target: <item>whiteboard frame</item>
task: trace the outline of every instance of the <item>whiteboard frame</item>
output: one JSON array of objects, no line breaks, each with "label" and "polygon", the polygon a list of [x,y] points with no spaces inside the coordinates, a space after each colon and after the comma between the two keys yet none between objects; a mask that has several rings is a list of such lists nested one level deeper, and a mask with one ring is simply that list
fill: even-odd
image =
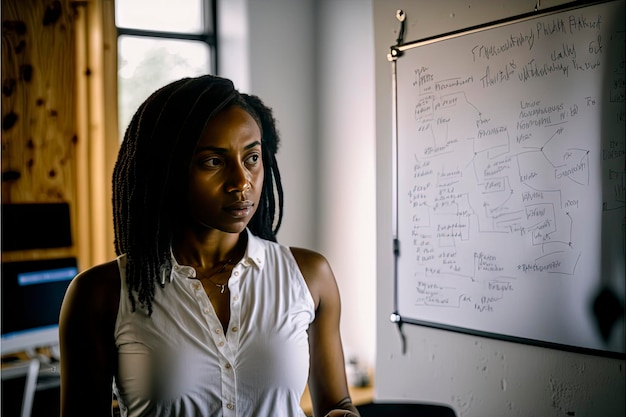
[{"label": "whiteboard frame", "polygon": [[620,352],[596,349],[573,345],[568,345],[541,340],[501,334],[411,318],[402,316],[398,310],[398,260],[400,255],[399,224],[399,156],[397,62],[404,54],[404,52],[415,48],[464,36],[555,14],[612,2],[618,3],[623,0],[593,0],[565,4],[510,17],[467,28],[404,43],[403,38],[406,16],[402,10],[397,11],[396,16],[401,24],[400,34],[396,44],[391,46],[387,58],[391,65],[392,111],[392,190],[392,230],[394,263],[394,283],[393,302],[394,310],[390,316],[390,321],[397,324],[402,339],[403,351],[406,351],[406,340],[402,330],[403,323],[422,326],[470,335],[559,350],[620,359],[626,359],[626,351]]}]

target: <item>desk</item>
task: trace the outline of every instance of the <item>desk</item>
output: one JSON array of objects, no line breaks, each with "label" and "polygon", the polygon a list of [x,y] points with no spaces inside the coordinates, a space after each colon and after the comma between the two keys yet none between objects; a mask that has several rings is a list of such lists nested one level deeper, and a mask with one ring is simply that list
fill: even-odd
[{"label": "desk", "polygon": [[[374,391],[374,387],[371,385],[363,387],[349,387],[350,397],[351,395],[352,403],[356,406],[373,402]],[[312,407],[309,390],[307,385],[300,404],[305,413],[309,416],[312,416]]]},{"label": "desk", "polygon": [[[60,373],[59,375],[60,365],[58,362],[50,362],[52,363],[41,362],[38,372],[38,377],[36,383],[36,391],[54,388],[58,388],[60,385]],[[26,376],[25,375],[24,366],[29,362],[24,360],[20,360],[14,362],[2,363],[1,371],[2,380],[7,380]]]}]

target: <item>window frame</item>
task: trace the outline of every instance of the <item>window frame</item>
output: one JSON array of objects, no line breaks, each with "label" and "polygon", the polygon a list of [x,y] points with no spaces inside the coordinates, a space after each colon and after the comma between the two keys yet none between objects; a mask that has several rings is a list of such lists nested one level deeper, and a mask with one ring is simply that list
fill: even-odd
[{"label": "window frame", "polygon": [[121,36],[147,37],[161,39],[197,41],[206,43],[209,48],[211,60],[209,67],[209,71],[214,74],[218,74],[218,63],[217,20],[217,0],[201,0],[203,19],[203,33],[177,32],[150,30],[140,29],[118,26],[115,21],[116,33],[116,40],[118,43]]}]

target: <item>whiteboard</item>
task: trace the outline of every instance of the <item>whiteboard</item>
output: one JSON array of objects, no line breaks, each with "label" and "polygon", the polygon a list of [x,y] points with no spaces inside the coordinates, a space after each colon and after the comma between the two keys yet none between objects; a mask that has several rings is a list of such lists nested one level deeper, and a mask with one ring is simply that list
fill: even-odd
[{"label": "whiteboard", "polygon": [[[389,56],[392,65],[394,104],[394,242],[396,249],[395,294],[395,321],[424,325],[513,341],[619,357],[624,354],[625,151],[624,78],[624,1],[612,1],[534,13],[453,34],[393,46]],[[594,312],[593,305],[603,288],[605,297],[600,299],[601,313]]]}]

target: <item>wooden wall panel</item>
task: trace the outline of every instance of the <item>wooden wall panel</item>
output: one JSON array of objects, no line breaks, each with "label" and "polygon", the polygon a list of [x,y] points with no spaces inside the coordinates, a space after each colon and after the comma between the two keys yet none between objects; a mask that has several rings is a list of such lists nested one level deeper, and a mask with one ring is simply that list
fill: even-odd
[{"label": "wooden wall panel", "polygon": [[[76,207],[76,145],[77,141],[76,104],[76,74],[74,25],[76,13],[69,0],[2,0],[2,199],[2,203],[69,202],[75,229]],[[3,254],[3,258],[54,256],[66,256],[74,252],[74,248],[34,254]]]}]

